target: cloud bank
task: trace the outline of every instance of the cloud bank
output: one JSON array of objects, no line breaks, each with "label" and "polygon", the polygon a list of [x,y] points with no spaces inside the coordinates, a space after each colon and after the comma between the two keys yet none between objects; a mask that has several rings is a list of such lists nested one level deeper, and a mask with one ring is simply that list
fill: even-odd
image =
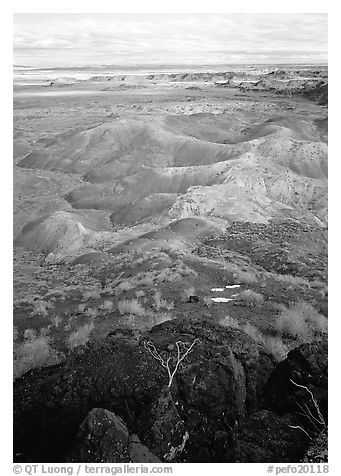
[{"label": "cloud bank", "polygon": [[210,14],[154,14],[127,15],[117,14],[15,14],[14,19],[14,63],[41,67],[112,64],[126,65],[131,64],[210,64],[233,63],[327,63],[327,14]]}]

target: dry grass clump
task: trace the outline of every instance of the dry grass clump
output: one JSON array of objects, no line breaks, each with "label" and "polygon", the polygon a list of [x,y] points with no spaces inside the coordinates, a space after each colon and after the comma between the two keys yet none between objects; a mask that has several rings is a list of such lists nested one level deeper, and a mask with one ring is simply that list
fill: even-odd
[{"label": "dry grass clump", "polygon": [[169,302],[167,300],[163,299],[160,291],[156,291],[154,294],[153,299],[153,307],[157,310],[163,309],[170,310],[174,308],[174,304],[173,301]]},{"label": "dry grass clump", "polygon": [[237,320],[228,316],[227,316],[219,321],[219,324],[228,327],[239,329],[247,334],[258,344],[265,348],[268,353],[272,354],[275,359],[279,362],[285,359],[289,350],[283,342],[281,338],[268,335],[261,333],[256,327],[249,323],[243,325],[239,324]]},{"label": "dry grass clump", "polygon": [[25,340],[21,343],[15,343],[14,348],[14,361],[13,366],[14,380],[30,370],[36,368],[40,368],[56,364],[60,361],[61,356],[56,350],[51,347],[50,342],[50,338],[46,335],[39,335],[38,337],[35,332],[25,333]]},{"label": "dry grass clump", "polygon": [[234,328],[241,329],[239,322],[235,319],[229,316],[225,316],[225,317],[220,319],[219,322],[219,324],[225,327],[229,327]]},{"label": "dry grass clump", "polygon": [[271,272],[267,272],[263,275],[269,279],[273,279],[273,280],[281,282],[290,286],[298,287],[299,286],[305,286],[309,287],[311,284],[307,279],[297,276],[283,274],[279,274]]},{"label": "dry grass clump", "polygon": [[191,301],[191,299],[196,297],[196,292],[194,287],[192,286],[188,286],[183,289],[182,289],[180,293],[181,297],[181,300],[186,303]]},{"label": "dry grass clump", "polygon": [[92,299],[97,300],[101,298],[101,294],[96,290],[87,290],[83,292],[82,295],[83,300],[86,301]]},{"label": "dry grass clump", "polygon": [[264,298],[262,294],[255,292],[250,289],[247,289],[239,293],[238,299],[246,303],[246,305],[251,306],[257,306],[261,305],[264,301]]},{"label": "dry grass clump", "polygon": [[34,301],[33,306],[33,310],[31,314],[31,316],[38,315],[45,317],[48,315],[48,310],[54,308],[54,305],[50,302],[42,300],[37,300],[39,301]]},{"label": "dry grass clump", "polygon": [[71,333],[66,340],[66,344],[69,349],[72,350],[76,347],[81,345],[85,345],[89,340],[90,335],[92,331],[94,328],[94,324],[95,323],[91,322],[89,323],[84,325],[80,327],[76,330]]},{"label": "dry grass clump", "polygon": [[165,313],[149,313],[144,316],[140,316],[131,314],[128,317],[125,321],[125,325],[129,328],[135,331],[139,332],[143,332],[147,331],[151,329],[155,326],[164,322],[166,322],[175,319],[170,313],[163,312]]},{"label": "dry grass clump", "polygon": [[109,311],[113,309],[113,302],[109,300],[105,300],[101,306],[102,311],[103,310],[107,310]]},{"label": "dry grass clump", "polygon": [[328,332],[328,323],[326,317],[322,315],[310,304],[304,301],[299,301],[290,305],[289,308],[283,309],[278,315],[276,323],[276,330],[282,334],[303,342],[310,342],[319,336]]},{"label": "dry grass clump", "polygon": [[144,316],[145,314],[145,310],[141,304],[139,303],[137,299],[133,299],[129,300],[128,299],[124,299],[118,302],[118,309],[121,315],[130,314],[128,315]]},{"label": "dry grass clump", "polygon": [[89,308],[85,310],[84,315],[91,318],[96,318],[98,314],[99,311],[97,309],[93,308]]},{"label": "dry grass clump", "polygon": [[263,335],[262,336],[263,344],[265,348],[269,353],[273,355],[275,359],[279,362],[285,359],[287,356],[289,349],[283,342],[281,338],[279,336]]}]

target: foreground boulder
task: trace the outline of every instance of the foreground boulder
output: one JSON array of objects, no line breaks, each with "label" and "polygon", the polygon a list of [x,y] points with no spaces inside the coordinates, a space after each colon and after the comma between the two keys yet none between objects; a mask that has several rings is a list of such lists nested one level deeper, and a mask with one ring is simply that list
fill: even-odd
[{"label": "foreground boulder", "polygon": [[[327,339],[324,338],[320,341],[304,344],[289,352],[287,358],[279,364],[271,375],[265,387],[264,391],[266,406],[281,415],[288,413],[299,415],[302,422],[306,430],[312,435],[318,433],[322,430],[327,422],[328,382],[328,348]],[[312,413],[313,417],[309,417],[309,411]]]},{"label": "foreground boulder", "polygon": [[77,442],[67,459],[68,462],[80,462],[103,463],[107,462],[118,463],[129,462],[130,460],[128,449],[129,434],[125,424],[120,418],[113,413],[101,408],[93,408],[88,414],[82,423],[77,434]]},{"label": "foreground boulder", "polygon": [[123,420],[113,413],[101,408],[95,408],[88,413],[80,427],[77,436],[77,441],[74,447],[66,459],[67,462],[112,463],[126,463],[130,462],[139,463],[155,463],[161,461],[144,445],[143,445],[136,434],[129,435],[128,430]]},{"label": "foreground boulder", "polygon": [[[14,435],[15,461],[40,462],[63,461],[77,443],[78,428],[90,410],[94,408],[105,408],[122,419],[162,461],[223,461],[225,453],[231,442],[234,428],[242,418],[257,406],[258,392],[263,386],[264,375],[259,370],[259,356],[256,343],[245,333],[237,329],[224,328],[207,321],[189,321],[178,319],[155,327],[138,341],[129,336],[109,336],[100,343],[89,344],[73,354],[63,364],[30,372],[14,383]],[[193,349],[180,364],[169,391],[163,392],[169,381],[168,372],[148,350],[145,343],[151,341],[159,353],[170,360],[171,369],[176,363],[176,342],[181,342],[186,350],[196,340]],[[171,433],[173,423],[178,424],[178,431]]]}]

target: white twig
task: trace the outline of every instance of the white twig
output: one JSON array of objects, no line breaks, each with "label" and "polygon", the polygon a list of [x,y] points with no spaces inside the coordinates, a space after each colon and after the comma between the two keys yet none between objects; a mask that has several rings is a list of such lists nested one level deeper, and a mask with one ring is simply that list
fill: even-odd
[{"label": "white twig", "polygon": [[169,379],[168,387],[170,388],[172,384],[175,375],[178,370],[180,364],[192,351],[195,344],[200,339],[196,338],[187,350],[185,347],[185,352],[181,356],[181,349],[180,345],[186,345],[181,341],[176,341],[177,354],[175,367],[171,371],[170,364],[171,359],[170,355],[166,361],[165,361],[158,351],[154,345],[150,342],[145,341],[144,344],[145,349],[152,355],[152,357],[159,361],[160,363],[167,371]]},{"label": "white twig", "polygon": [[287,425],[291,428],[295,429],[299,429],[307,435],[310,440],[312,439],[309,434],[308,434],[306,430],[304,430],[301,426]]}]

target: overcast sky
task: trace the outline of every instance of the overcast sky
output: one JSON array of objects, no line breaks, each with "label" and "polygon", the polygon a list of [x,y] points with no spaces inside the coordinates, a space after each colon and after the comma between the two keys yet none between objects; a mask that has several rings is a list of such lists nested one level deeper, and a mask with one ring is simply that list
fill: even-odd
[{"label": "overcast sky", "polygon": [[160,14],[150,15],[126,14],[32,14],[14,14],[14,64],[51,67],[55,66],[151,64],[211,64],[234,63],[327,63],[327,14],[177,14]]}]

